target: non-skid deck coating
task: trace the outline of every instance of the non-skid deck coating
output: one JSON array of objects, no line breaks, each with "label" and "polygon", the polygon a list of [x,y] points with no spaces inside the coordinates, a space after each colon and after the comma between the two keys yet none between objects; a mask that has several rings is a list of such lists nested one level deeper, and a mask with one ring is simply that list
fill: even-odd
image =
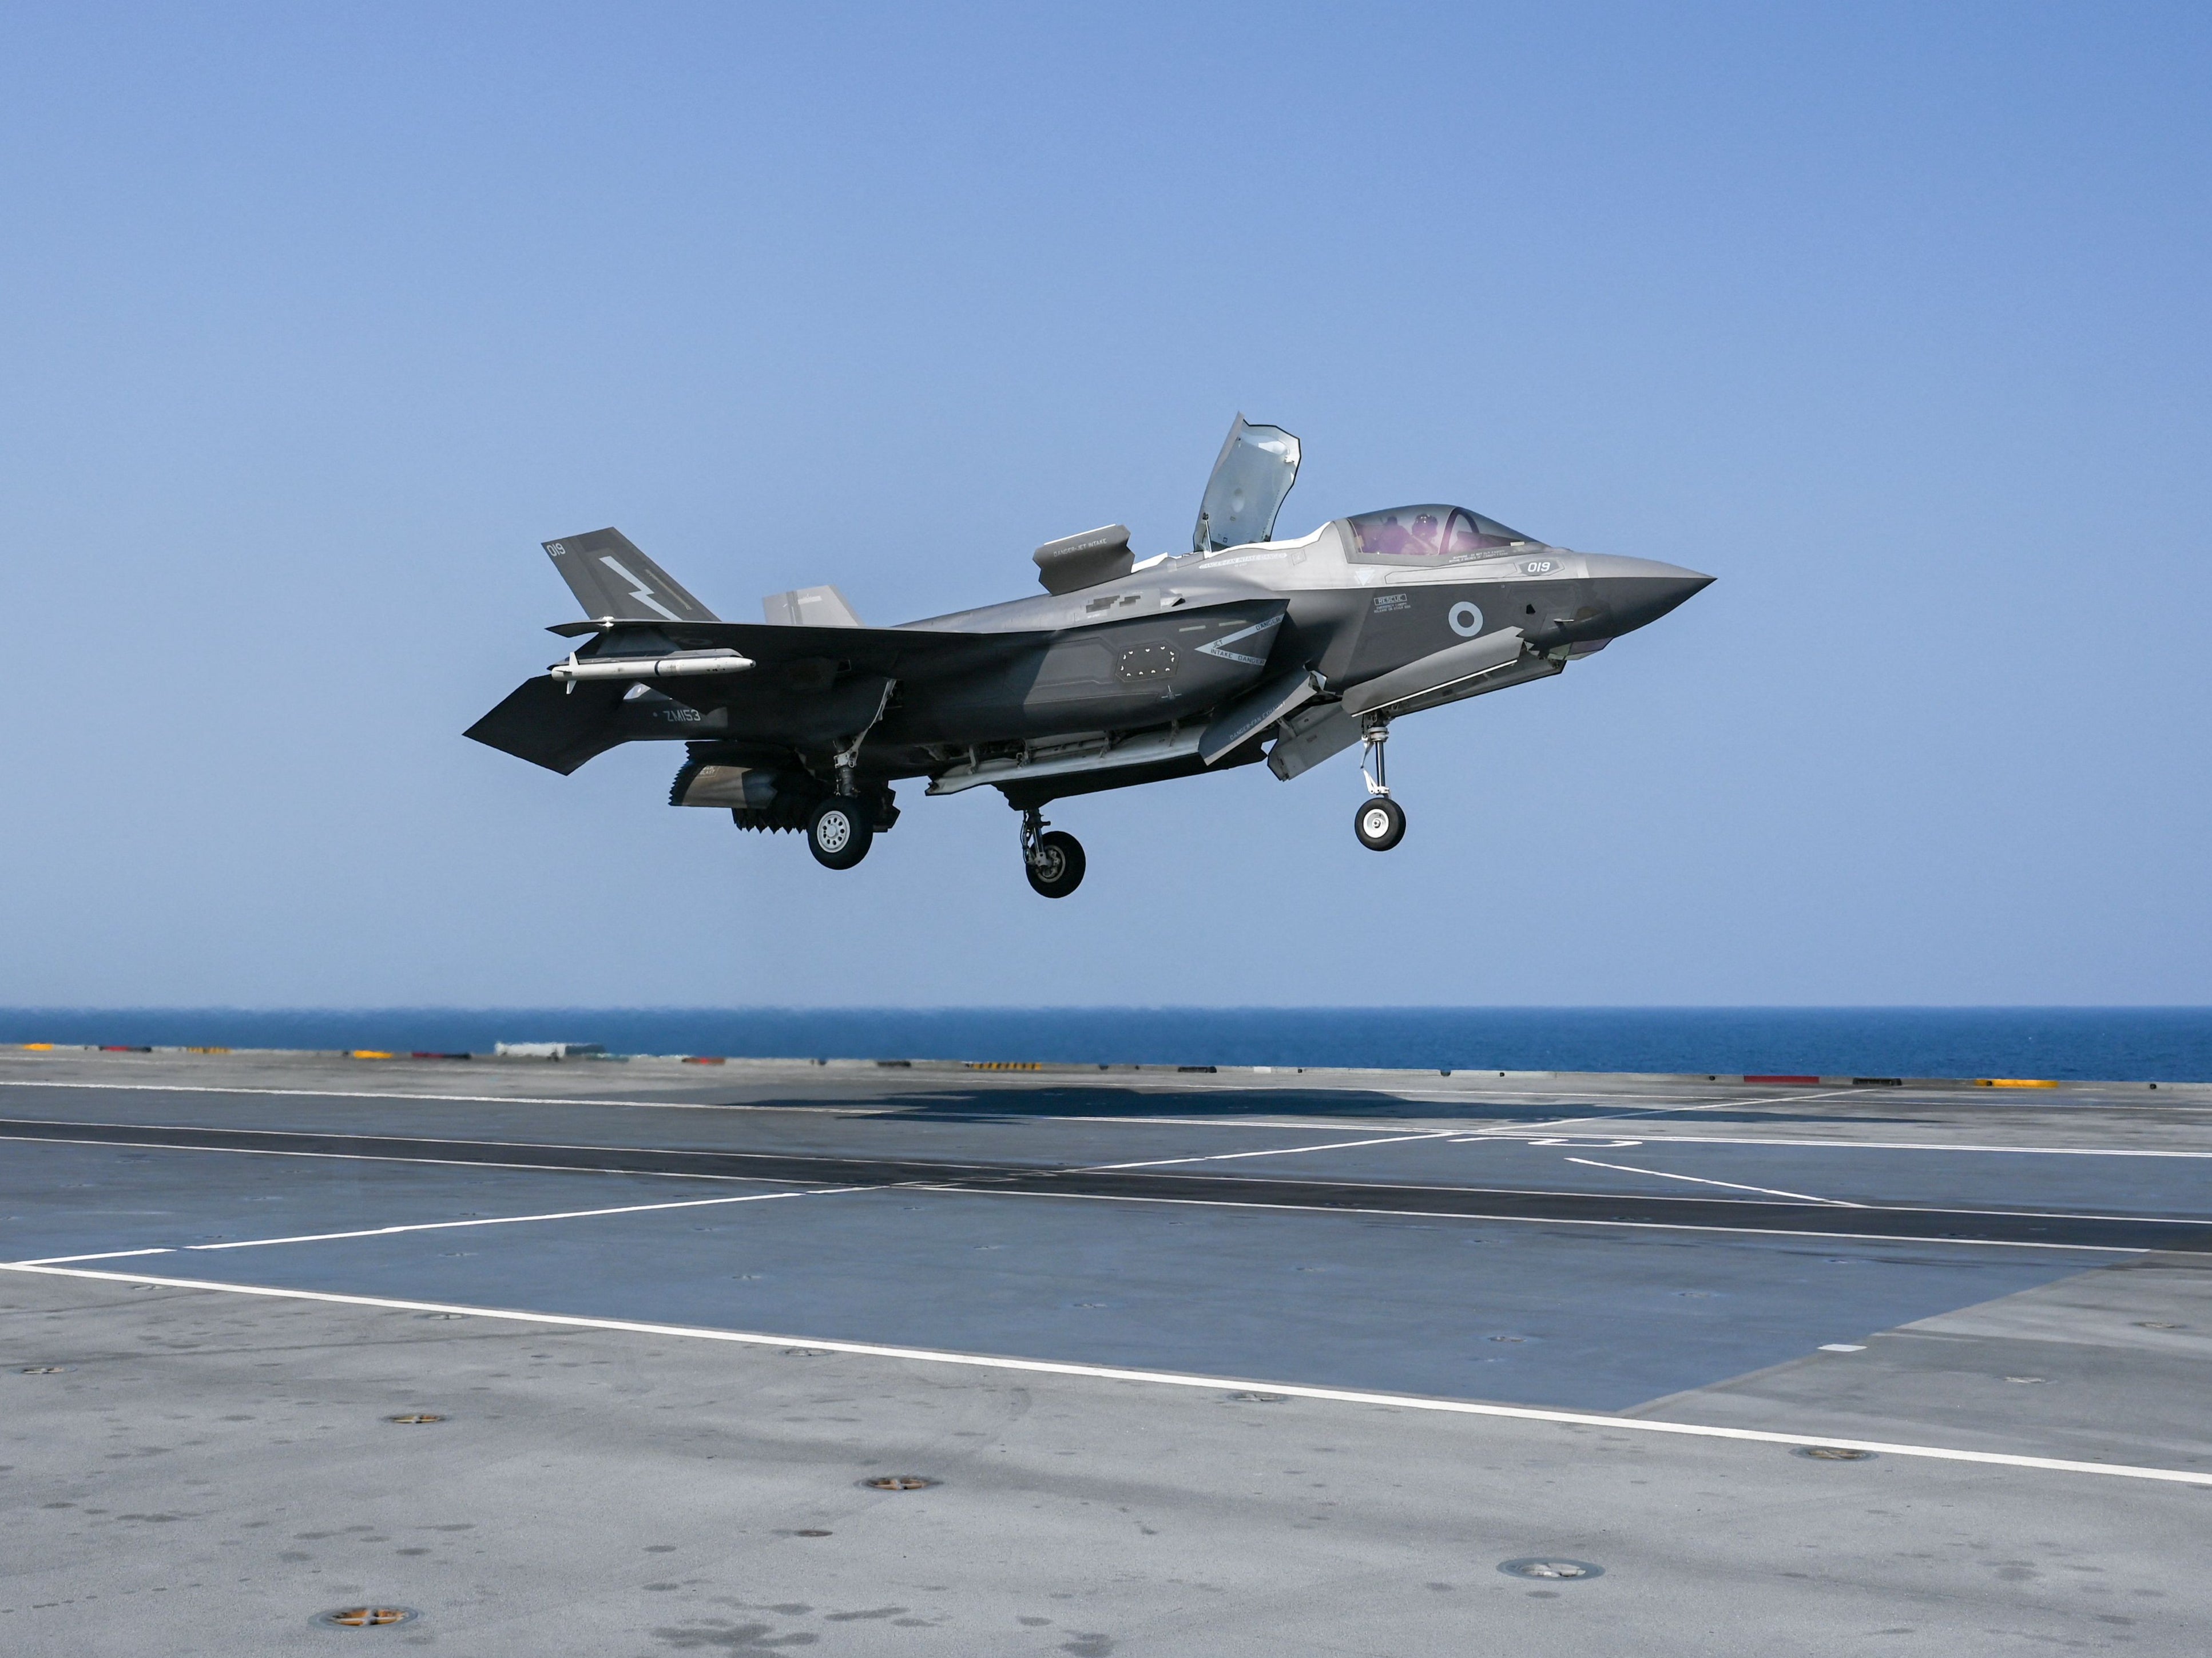
[{"label": "non-skid deck coating", "polygon": [[[297,1055],[91,1055],[0,1054],[0,1335],[12,1556],[0,1569],[0,1647],[27,1652],[281,1652],[363,1641],[483,1652],[747,1650],[1073,1653],[1860,1650],[2202,1649],[2211,1529],[2212,1090],[2065,1089],[2022,1096],[1395,1073],[1099,1077],[769,1065],[386,1063]],[[308,1618],[346,1600],[392,1600],[422,1615],[386,1631],[329,1631]],[[1534,1582],[1498,1572],[1501,1560],[1548,1553],[1604,1565],[1601,1577]],[[1578,1420],[1527,1420],[1376,1403],[1376,1394],[1551,1411]],[[1821,1439],[1890,1448],[1845,1462],[1794,1454]],[[940,1482],[892,1495],[856,1483],[889,1471]],[[1656,1424],[1771,1435],[1772,1442],[1651,1432]]]}]

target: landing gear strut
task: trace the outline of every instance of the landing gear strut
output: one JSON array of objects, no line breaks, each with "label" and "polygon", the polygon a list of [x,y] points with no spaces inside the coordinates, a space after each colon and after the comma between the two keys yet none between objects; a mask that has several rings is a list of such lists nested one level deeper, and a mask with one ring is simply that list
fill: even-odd
[{"label": "landing gear strut", "polygon": [[1037,808],[1024,810],[1021,835],[1026,878],[1034,890],[1042,896],[1057,899],[1073,893],[1083,880],[1087,861],[1079,840],[1061,831],[1043,832],[1048,825]]},{"label": "landing gear strut", "polygon": [[1355,813],[1355,832],[1360,842],[1369,849],[1380,852],[1393,849],[1403,839],[1407,820],[1403,809],[1391,798],[1386,780],[1384,748],[1388,735],[1388,720],[1376,720],[1363,725],[1362,774],[1370,797]]},{"label": "landing gear strut", "polygon": [[[862,743],[883,717],[898,682],[886,679],[876,712],[861,731],[833,753],[832,761],[837,793],[816,806],[808,822],[808,845],[814,858],[825,867],[842,871],[855,867],[867,854],[878,822],[875,805],[861,798],[858,764]],[[886,791],[882,802],[886,812],[881,825],[887,829],[896,815]]]}]

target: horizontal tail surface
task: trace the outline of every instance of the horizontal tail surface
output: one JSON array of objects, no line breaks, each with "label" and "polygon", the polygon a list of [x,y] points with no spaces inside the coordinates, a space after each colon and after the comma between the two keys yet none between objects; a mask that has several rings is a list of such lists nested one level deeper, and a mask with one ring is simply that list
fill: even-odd
[{"label": "horizontal tail surface", "polygon": [[549,678],[541,677],[527,680],[464,733],[469,738],[564,775],[572,773],[592,757],[639,733],[628,730],[621,716],[625,689],[617,683],[599,682],[576,686],[574,692]]}]

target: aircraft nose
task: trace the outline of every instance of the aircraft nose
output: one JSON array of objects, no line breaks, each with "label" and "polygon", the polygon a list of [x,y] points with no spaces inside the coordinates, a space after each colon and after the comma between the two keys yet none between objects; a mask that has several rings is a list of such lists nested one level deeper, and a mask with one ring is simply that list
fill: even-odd
[{"label": "aircraft nose", "polygon": [[1657,620],[1712,583],[1716,577],[1658,561],[1594,555],[1588,559],[1589,574],[1600,598],[1601,607],[1610,613],[1613,635],[1623,634]]}]

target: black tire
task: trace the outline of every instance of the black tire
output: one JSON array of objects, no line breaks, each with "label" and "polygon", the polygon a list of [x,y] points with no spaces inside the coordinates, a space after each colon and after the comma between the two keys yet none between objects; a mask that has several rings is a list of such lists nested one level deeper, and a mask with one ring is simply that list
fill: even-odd
[{"label": "black tire", "polygon": [[1378,795],[1361,804],[1355,815],[1355,833],[1363,846],[1381,853],[1395,847],[1402,839],[1406,829],[1406,814],[1394,799]]},{"label": "black tire", "polygon": [[873,837],[872,814],[860,800],[841,795],[823,800],[812,812],[807,829],[809,849],[818,863],[832,870],[848,870],[860,864],[868,851]]},{"label": "black tire", "polygon": [[1070,834],[1051,830],[1039,838],[1036,862],[1026,865],[1026,876],[1034,891],[1050,899],[1067,896],[1079,887],[1085,873],[1086,859],[1079,841]]}]

